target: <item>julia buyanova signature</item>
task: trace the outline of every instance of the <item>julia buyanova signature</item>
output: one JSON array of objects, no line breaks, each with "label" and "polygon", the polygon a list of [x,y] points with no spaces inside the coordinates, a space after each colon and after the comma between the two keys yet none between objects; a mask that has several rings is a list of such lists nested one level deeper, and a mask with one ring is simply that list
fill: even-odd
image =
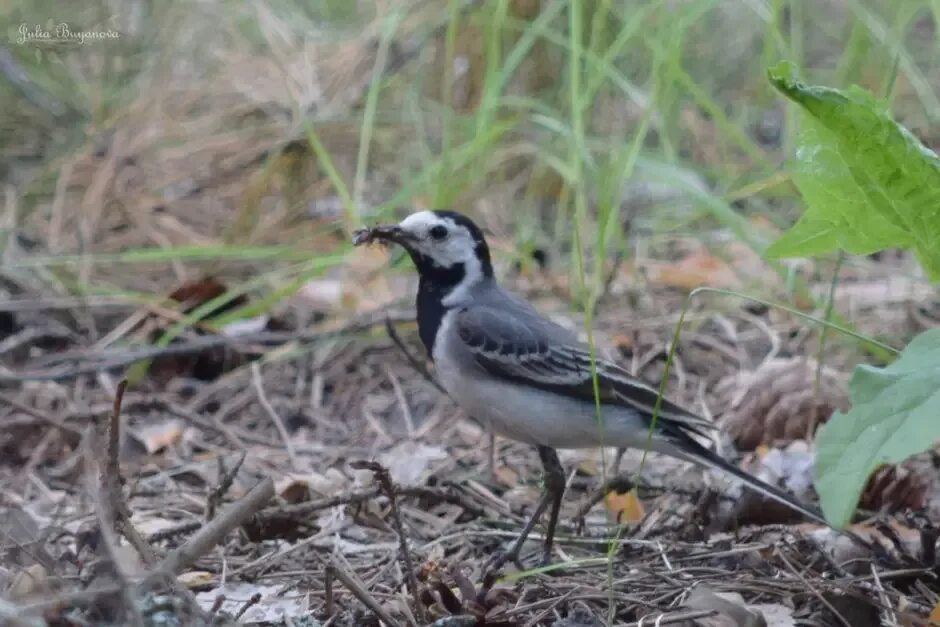
[{"label": "julia buyanova signature", "polygon": [[121,33],[111,28],[91,30],[73,29],[67,22],[61,22],[51,27],[45,27],[39,24],[32,25],[25,23],[20,24],[17,31],[16,43],[21,45],[30,44],[68,44],[83,45],[89,43],[120,39]]}]

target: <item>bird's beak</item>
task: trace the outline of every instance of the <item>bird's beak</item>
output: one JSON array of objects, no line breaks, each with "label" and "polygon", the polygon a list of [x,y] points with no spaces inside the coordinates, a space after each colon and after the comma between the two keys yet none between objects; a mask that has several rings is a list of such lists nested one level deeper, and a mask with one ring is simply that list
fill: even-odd
[{"label": "bird's beak", "polygon": [[357,246],[365,244],[369,244],[377,240],[381,240],[399,244],[407,247],[409,240],[408,233],[397,225],[382,225],[358,230],[353,233],[353,244]]}]

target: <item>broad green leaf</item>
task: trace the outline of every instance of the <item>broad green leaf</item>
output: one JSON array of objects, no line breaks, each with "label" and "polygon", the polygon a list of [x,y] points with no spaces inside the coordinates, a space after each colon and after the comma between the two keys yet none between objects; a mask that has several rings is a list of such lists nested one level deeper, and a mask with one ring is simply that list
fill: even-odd
[{"label": "broad green leaf", "polygon": [[797,80],[792,65],[784,63],[770,69],[769,76],[775,87],[803,108],[804,115],[794,168],[794,179],[807,204],[806,212],[797,224],[767,250],[768,256],[779,257],[813,255],[842,249],[852,254],[867,254],[889,247],[912,248],[932,280],[940,280],[940,158],[891,118],[884,105],[859,88],[842,91],[825,87],[805,85]]},{"label": "broad green leaf", "polygon": [[884,368],[861,365],[855,369],[849,386],[852,408],[846,413],[836,412],[817,435],[816,486],[826,519],[838,528],[849,522],[869,475],[881,465],[900,462],[910,456],[930,449],[940,438],[940,329],[932,329],[914,338],[895,362]]}]

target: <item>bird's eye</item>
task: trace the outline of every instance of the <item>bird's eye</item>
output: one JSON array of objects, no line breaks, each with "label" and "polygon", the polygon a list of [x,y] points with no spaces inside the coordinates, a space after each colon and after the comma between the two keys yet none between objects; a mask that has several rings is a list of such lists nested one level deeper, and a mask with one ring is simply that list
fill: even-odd
[{"label": "bird's eye", "polygon": [[442,240],[446,238],[448,234],[448,231],[446,227],[441,225],[438,225],[431,228],[429,232],[430,237],[436,240]]}]

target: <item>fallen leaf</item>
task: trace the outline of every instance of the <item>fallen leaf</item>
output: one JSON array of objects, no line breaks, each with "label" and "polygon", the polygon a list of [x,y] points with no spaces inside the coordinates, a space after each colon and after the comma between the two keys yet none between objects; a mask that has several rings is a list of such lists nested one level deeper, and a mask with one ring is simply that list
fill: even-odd
[{"label": "fallen leaf", "polygon": [[695,252],[672,264],[667,264],[651,270],[650,275],[651,282],[664,286],[688,289],[692,289],[706,285],[713,287],[735,288],[739,286],[739,281],[725,260],[704,252]]},{"label": "fallen leaf", "polygon": [[[228,289],[223,283],[211,277],[207,277],[202,279],[185,283],[169,294],[168,298],[180,304],[184,313],[190,313],[201,306],[226,293]],[[247,303],[247,296],[239,295],[210,312],[201,319],[211,318],[233,310]]]},{"label": "fallen leaf", "polygon": [[203,588],[214,583],[215,579],[215,575],[208,571],[190,571],[179,574],[177,578],[180,583],[191,589],[199,588]]},{"label": "fallen leaf", "polygon": [[717,616],[705,619],[696,619],[695,624],[704,627],[767,627],[768,623],[760,612],[748,608],[742,596],[736,593],[719,593],[706,586],[700,585],[695,587],[683,606],[692,609],[705,611],[710,610],[720,612]]},{"label": "fallen leaf", "polygon": [[224,325],[220,330],[221,335],[228,337],[235,337],[257,333],[264,331],[268,326],[271,320],[269,315],[263,314],[256,317],[236,320]]},{"label": "fallen leaf", "polygon": [[929,616],[928,619],[930,623],[931,627],[940,626],[940,601],[934,607]]},{"label": "fallen leaf", "polygon": [[512,487],[518,484],[519,478],[518,473],[506,466],[499,466],[494,469],[494,474],[497,482],[508,487]]},{"label": "fallen leaf", "polygon": [[440,446],[431,446],[406,440],[401,442],[388,451],[379,456],[379,460],[389,471],[393,480],[398,484],[404,486],[411,486],[423,483],[424,476],[432,462],[446,459],[449,454]]},{"label": "fallen leaf", "polygon": [[178,442],[182,437],[183,433],[182,422],[175,420],[170,420],[162,423],[148,425],[142,428],[129,431],[133,437],[142,444],[148,454],[153,454]]},{"label": "fallen leaf", "polygon": [[605,498],[605,506],[608,512],[615,521],[620,524],[638,522],[643,520],[646,514],[643,505],[638,496],[636,488],[624,493],[613,491],[608,492]]},{"label": "fallen leaf", "polygon": [[254,594],[261,594],[261,600],[249,608],[239,619],[239,624],[255,624],[260,623],[283,624],[285,616],[294,619],[305,614],[308,610],[307,604],[302,597],[285,598],[280,595],[281,585],[260,585],[244,582],[233,582],[211,590],[198,593],[195,598],[204,611],[210,611],[219,595],[224,595],[225,599],[220,609],[231,614],[237,613]]},{"label": "fallen leaf", "polygon": [[275,483],[276,493],[290,503],[298,503],[322,496],[333,496],[347,487],[351,480],[335,468],[329,468],[324,475],[319,473],[297,474],[290,474]]},{"label": "fallen leaf", "polygon": [[324,279],[310,280],[297,291],[297,298],[313,309],[321,311],[334,311],[342,309],[348,292],[344,287],[343,282],[337,279]]},{"label": "fallen leaf", "polygon": [[40,564],[32,564],[17,573],[5,594],[6,597],[15,602],[38,596],[47,594],[50,590],[48,574],[45,568]]},{"label": "fallen leaf", "polygon": [[784,605],[777,603],[763,603],[759,604],[749,604],[748,608],[759,612],[764,618],[768,627],[795,627],[796,623],[794,618],[792,609]]}]

